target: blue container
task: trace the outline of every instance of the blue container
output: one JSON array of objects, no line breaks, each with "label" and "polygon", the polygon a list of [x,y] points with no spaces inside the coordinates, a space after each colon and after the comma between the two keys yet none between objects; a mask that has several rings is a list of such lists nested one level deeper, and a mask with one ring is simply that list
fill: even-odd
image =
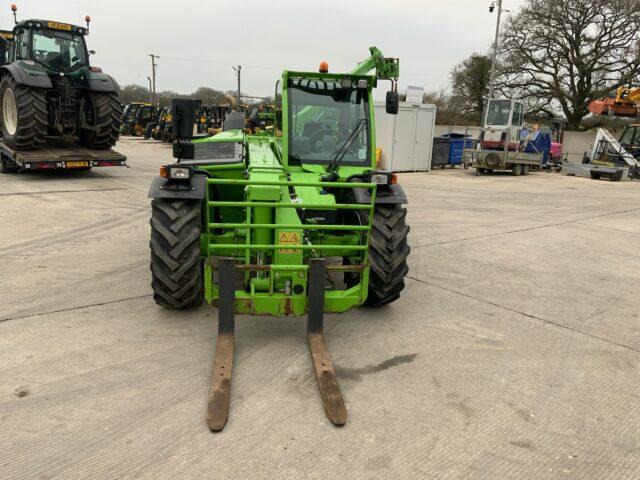
[{"label": "blue container", "polygon": [[[533,133],[524,151],[530,153],[542,153],[542,165],[546,165],[550,157],[551,143],[551,137],[550,132],[538,130]],[[530,133],[528,130],[523,130],[521,134],[521,141],[524,141]]]},{"label": "blue container", "polygon": [[[449,155],[448,164],[453,166],[462,164],[462,156],[465,145],[465,135],[458,133],[450,133],[441,136],[449,141]],[[474,139],[470,136],[466,136],[466,149],[472,149],[474,146]]]}]

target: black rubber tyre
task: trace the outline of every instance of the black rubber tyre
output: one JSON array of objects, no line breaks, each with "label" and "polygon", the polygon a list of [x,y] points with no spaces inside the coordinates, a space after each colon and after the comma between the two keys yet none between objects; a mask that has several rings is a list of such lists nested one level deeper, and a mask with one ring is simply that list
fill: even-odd
[{"label": "black rubber tyre", "polygon": [[114,146],[119,137],[121,123],[122,109],[117,93],[87,92],[87,106],[85,114],[87,125],[92,129],[81,129],[79,137],[80,144],[86,147],[94,149],[108,149]]},{"label": "black rubber tyre", "polygon": [[521,175],[529,175],[530,171],[530,165],[526,164],[523,164],[521,168]]},{"label": "black rubber tyre", "polygon": [[[48,123],[47,107],[44,90],[23,85],[18,85],[10,75],[5,75],[0,82],[0,108],[2,112],[0,119],[2,126],[2,139],[12,148],[22,150],[44,147]],[[8,121],[9,109],[5,110],[5,95],[10,102],[10,95],[15,103],[14,117],[13,121]]]},{"label": "black rubber tyre", "polygon": [[512,164],[511,175],[518,176],[522,174],[522,165],[520,164]]},{"label": "black rubber tyre", "polygon": [[[407,209],[400,205],[376,205],[374,213],[373,226],[370,237],[369,260],[370,264],[369,287],[368,295],[365,305],[373,307],[380,307],[391,303],[400,297],[400,293],[405,287],[404,279],[408,272],[407,258],[410,252],[410,248],[407,241],[407,237],[410,229],[406,222]],[[363,214],[362,222],[368,222],[367,214]]]},{"label": "black rubber tyre", "polygon": [[201,202],[192,200],[153,199],[152,205],[150,249],[151,253],[152,288],[155,302],[160,305],[172,309],[184,309],[196,307],[202,303],[204,294],[203,263],[200,256],[201,213]]},{"label": "black rubber tyre", "polygon": [[476,170],[477,174],[484,174],[486,172],[485,168],[477,168]]}]

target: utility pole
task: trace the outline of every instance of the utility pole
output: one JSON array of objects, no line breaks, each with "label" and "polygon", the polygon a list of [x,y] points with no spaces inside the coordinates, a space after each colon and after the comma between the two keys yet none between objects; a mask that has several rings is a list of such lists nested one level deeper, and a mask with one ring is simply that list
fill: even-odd
[{"label": "utility pole", "polygon": [[237,93],[237,111],[240,111],[241,95],[241,69],[242,69],[241,65],[238,65],[236,69],[236,67],[232,67],[237,73],[237,80],[238,84]]},{"label": "utility pole", "polygon": [[156,60],[160,58],[159,56],[152,54],[148,54],[151,58],[152,65],[152,69],[151,92],[152,92],[151,97],[152,101],[150,102],[155,106],[157,106],[156,87],[156,71],[157,67]]},{"label": "utility pole", "polygon": [[[489,98],[493,98],[495,89],[495,76],[497,59],[497,55],[499,43],[499,38],[500,26],[502,11],[502,0],[498,0],[498,9],[496,29],[495,36],[493,54],[491,69],[490,81],[489,94]],[[489,7],[489,11],[491,12],[495,9],[496,3],[494,0]]]},{"label": "utility pole", "polygon": [[152,81],[151,77],[147,76],[147,78],[149,82],[149,86],[150,104],[154,106],[153,99],[152,85]]}]

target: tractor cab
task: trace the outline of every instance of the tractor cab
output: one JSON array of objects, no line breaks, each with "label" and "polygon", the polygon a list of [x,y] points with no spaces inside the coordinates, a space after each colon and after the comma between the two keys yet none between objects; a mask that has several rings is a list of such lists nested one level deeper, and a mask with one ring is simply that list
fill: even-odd
[{"label": "tractor cab", "polygon": [[84,38],[88,33],[88,28],[54,21],[30,19],[18,22],[13,31],[16,40],[11,43],[8,59],[9,63],[20,60],[34,62],[44,69],[48,74],[73,74],[83,67],[89,67],[89,55]]},{"label": "tractor cab", "polygon": [[524,106],[521,101],[510,99],[490,99],[485,108],[481,137],[480,142],[483,149],[494,149],[501,150],[506,148],[509,150],[517,150],[524,123]]}]

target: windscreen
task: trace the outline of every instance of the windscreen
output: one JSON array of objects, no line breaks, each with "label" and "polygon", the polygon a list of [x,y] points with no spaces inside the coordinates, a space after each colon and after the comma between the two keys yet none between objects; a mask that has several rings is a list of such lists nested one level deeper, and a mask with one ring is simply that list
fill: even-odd
[{"label": "windscreen", "polygon": [[289,156],[295,163],[328,164],[337,160],[343,165],[364,165],[370,163],[368,90],[364,88],[342,87],[340,83],[333,81],[293,80],[288,87]]},{"label": "windscreen", "polygon": [[510,120],[511,100],[490,100],[487,113],[487,125],[508,125]]},{"label": "windscreen", "polygon": [[88,66],[88,60],[83,36],[67,32],[44,29],[33,31],[32,44],[33,59],[50,70],[61,72],[66,72],[74,70],[82,66]]},{"label": "windscreen", "polygon": [[636,133],[639,127],[633,127],[631,126],[626,128],[623,134],[620,139],[620,144],[625,145],[633,145],[636,143],[640,143],[640,138]]}]

